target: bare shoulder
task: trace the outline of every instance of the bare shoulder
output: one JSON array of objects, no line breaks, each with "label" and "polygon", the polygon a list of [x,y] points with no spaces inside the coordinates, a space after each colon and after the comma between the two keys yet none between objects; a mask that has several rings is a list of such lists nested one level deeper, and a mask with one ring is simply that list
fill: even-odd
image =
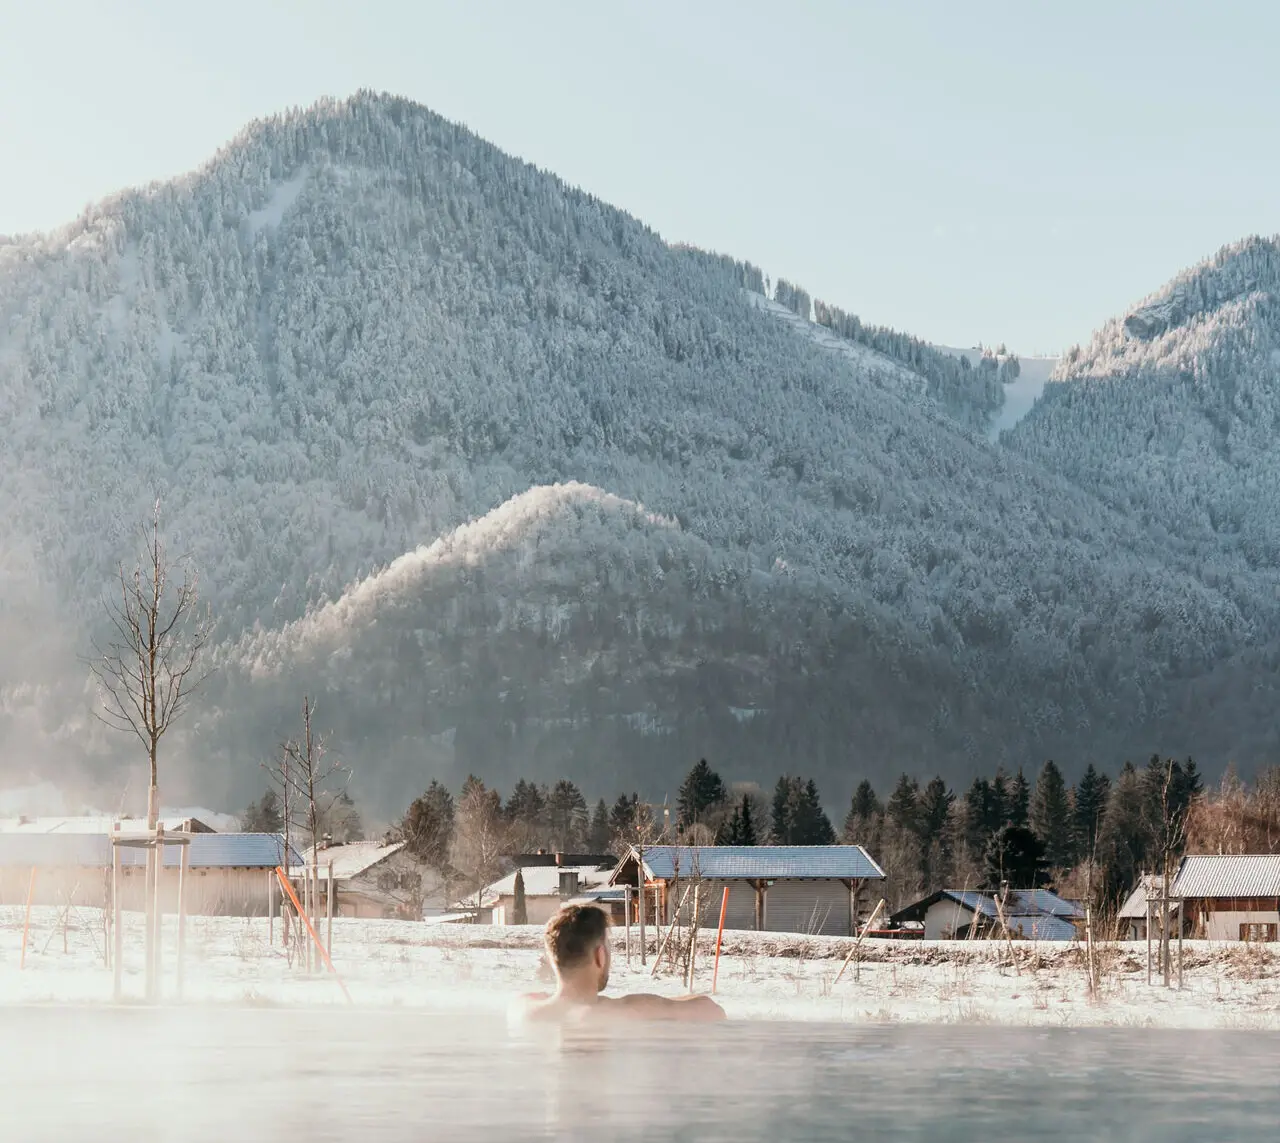
[{"label": "bare shoulder", "polygon": [[642,993],[613,998],[601,998],[601,1015],[623,1019],[701,1022],[711,1022],[725,1019],[724,1010],[708,995],[693,995],[674,998]]}]

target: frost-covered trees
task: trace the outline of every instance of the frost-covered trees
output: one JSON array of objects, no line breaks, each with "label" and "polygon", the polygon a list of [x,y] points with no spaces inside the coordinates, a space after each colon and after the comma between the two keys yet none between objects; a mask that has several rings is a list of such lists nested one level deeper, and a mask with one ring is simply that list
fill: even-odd
[{"label": "frost-covered trees", "polygon": [[[988,354],[971,367],[899,332],[870,329],[831,306],[815,307],[839,352],[769,311],[762,271],[735,259],[669,246],[641,223],[405,101],[365,94],[258,123],[192,177],[95,206],[66,230],[0,246],[0,414],[7,428],[0,463],[0,550],[35,552],[33,570],[81,625],[156,486],[184,549],[192,551],[228,638],[192,757],[210,773],[236,772],[226,796],[247,800],[251,770],[288,695],[317,692],[384,813],[419,792],[424,764],[451,784],[503,757],[510,778],[616,788],[637,771],[674,790],[681,756],[735,757],[759,778],[794,756],[827,788],[846,772],[848,742],[865,743],[865,771],[887,791],[903,758],[967,782],[977,758],[1122,757],[1158,737],[1203,757],[1256,756],[1269,742],[1271,701],[1218,672],[1263,668],[1280,616],[1269,568],[1271,361],[1270,253],[1257,243],[1180,288],[1177,300],[1075,357],[1088,382],[1048,401],[1004,448],[973,432],[1017,364]],[[52,710],[69,723],[83,706],[73,654]],[[11,729],[21,683],[0,683],[0,739]],[[808,295],[781,281],[783,304],[808,316]]]}]

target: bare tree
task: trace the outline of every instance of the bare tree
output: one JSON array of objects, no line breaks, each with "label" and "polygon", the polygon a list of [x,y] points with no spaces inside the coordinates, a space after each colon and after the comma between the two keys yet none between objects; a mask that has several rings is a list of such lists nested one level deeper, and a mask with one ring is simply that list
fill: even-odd
[{"label": "bare tree", "polygon": [[[277,760],[266,768],[271,783],[279,798],[284,844],[283,863],[287,869],[290,862],[291,844],[295,831],[302,834],[309,848],[307,875],[310,886],[318,886],[318,845],[322,838],[322,827],[342,800],[350,777],[349,770],[338,761],[329,759],[325,739],[315,733],[313,725],[314,708],[308,696],[304,696],[302,734],[300,738],[290,738],[282,742]],[[314,906],[313,926],[319,923],[317,899]],[[288,945],[288,926],[285,922],[285,938]]]},{"label": "bare tree", "polygon": [[[160,503],[157,499],[150,524],[144,528],[144,554],[131,573],[119,566],[119,599],[107,599],[106,606],[113,636],[104,649],[95,644],[90,666],[98,682],[102,709],[94,713],[108,726],[136,735],[148,752],[149,767],[147,826],[154,830],[158,820],[158,752],[161,739],[185,709],[190,698],[209,674],[200,667],[201,656],[214,627],[208,609],[199,609],[197,576],[186,556],[170,560],[160,534]],[[180,584],[173,576],[181,571]]]}]

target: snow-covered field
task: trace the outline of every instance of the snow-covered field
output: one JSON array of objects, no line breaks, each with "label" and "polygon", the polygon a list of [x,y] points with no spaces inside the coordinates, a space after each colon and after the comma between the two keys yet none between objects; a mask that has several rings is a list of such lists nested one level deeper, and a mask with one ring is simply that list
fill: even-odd
[{"label": "snow-covered field", "polygon": [[[1182,991],[1147,985],[1144,945],[1113,945],[1100,948],[1103,988],[1097,1003],[1088,998],[1081,947],[1019,942],[1016,972],[1007,947],[988,942],[866,942],[856,974],[852,965],[838,984],[834,980],[851,942],[843,939],[744,933],[725,934],[717,995],[731,1018],[832,1021],[1076,1026],[1099,1025],[1280,1029],[1280,948],[1187,942]],[[540,931],[535,927],[431,926],[406,922],[339,920],[334,923],[334,961],[357,1006],[402,1006],[434,1011],[502,1012],[517,992],[539,987]],[[309,1006],[347,1003],[339,985],[328,975],[308,976],[269,943],[266,919],[195,917],[188,922],[184,1002],[202,1004]],[[57,909],[34,909],[24,969],[20,967],[23,910],[0,908],[0,1003],[110,1003],[113,974],[104,966],[101,912],[86,909],[71,917],[65,938]],[[652,979],[635,954],[628,969],[621,931],[617,931],[612,992],[645,989],[678,995],[682,982],[669,972]],[[130,915],[125,924],[125,998],[138,999],[142,993],[141,917]],[[176,924],[169,917],[164,962],[166,1000],[175,998]],[[697,965],[697,990],[710,990],[714,934],[701,941]]]}]

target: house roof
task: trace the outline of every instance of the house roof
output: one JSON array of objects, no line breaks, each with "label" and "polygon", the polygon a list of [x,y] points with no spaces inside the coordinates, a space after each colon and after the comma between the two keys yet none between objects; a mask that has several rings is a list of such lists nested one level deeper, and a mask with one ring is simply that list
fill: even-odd
[{"label": "house roof", "polygon": [[[1117,914],[1119,920],[1147,919],[1148,898],[1159,899],[1163,891],[1162,878],[1156,875],[1142,875],[1137,884],[1126,899]],[[1180,902],[1174,899],[1170,904],[1171,912],[1177,912]],[[1173,897],[1173,882],[1170,886],[1170,896]]]},{"label": "house roof", "polygon": [[[78,816],[51,816],[6,818],[0,819],[0,833],[63,834],[104,834],[112,832],[118,822],[124,831],[145,829],[145,820],[115,817],[107,815],[82,815]],[[158,822],[168,831],[186,830],[190,824],[194,826],[193,832],[213,832],[212,828],[200,819],[191,815],[165,815]]]},{"label": "house roof", "polygon": [[[884,872],[860,845],[801,846],[645,846],[643,853],[647,880],[667,880],[694,875],[715,880],[857,879],[884,879]],[[639,857],[633,846],[614,872],[612,880],[616,881],[623,868]]]},{"label": "house roof", "polygon": [[1255,897],[1280,897],[1280,854],[1274,855],[1190,855],[1181,860],[1170,894],[1182,898]]},{"label": "house roof", "polygon": [[[386,844],[374,841],[367,841],[327,847],[316,851],[319,879],[327,880],[329,866],[332,862],[334,881],[347,880],[356,877],[402,850],[407,844],[403,841]],[[301,874],[302,868],[310,864],[312,850],[308,849],[303,855],[296,872]]]},{"label": "house roof", "polygon": [[[112,845],[108,833],[0,833],[0,867],[109,868],[112,862]],[[281,835],[258,833],[199,833],[190,835],[188,846],[189,868],[273,868],[282,863],[283,839]],[[121,847],[121,861],[124,866],[145,865],[145,849]],[[163,847],[163,860],[165,868],[178,868],[183,846],[175,844]],[[292,855],[294,863],[301,863],[296,851]]]},{"label": "house roof", "polygon": [[1011,915],[1006,917],[1010,931],[1024,939],[1033,940],[1073,940],[1077,935],[1077,929],[1070,919],[1043,913],[1034,915]]},{"label": "house roof", "polygon": [[[579,895],[596,887],[603,888],[608,884],[613,870],[611,866],[601,868],[595,864],[582,866],[535,866],[522,868],[526,897],[560,897],[560,873],[565,872],[577,872]],[[488,885],[480,894],[481,908],[497,904],[501,897],[514,895],[516,871]],[[476,907],[476,894],[463,897],[458,904],[459,908]]]},{"label": "house roof", "polygon": [[[1012,890],[1004,907],[1005,918],[1011,930],[1029,932],[1033,927],[1039,935],[1054,932],[1065,934],[1061,937],[1041,936],[1041,939],[1068,939],[1076,933],[1072,922],[1083,919],[1085,913],[1078,903],[1065,899],[1046,889]],[[950,900],[968,911],[991,920],[999,920],[1000,912],[993,893],[970,890],[943,889],[894,913],[890,919],[897,922],[922,920],[929,908],[943,900]],[[1068,928],[1049,924],[1047,920],[1057,920]]]}]

